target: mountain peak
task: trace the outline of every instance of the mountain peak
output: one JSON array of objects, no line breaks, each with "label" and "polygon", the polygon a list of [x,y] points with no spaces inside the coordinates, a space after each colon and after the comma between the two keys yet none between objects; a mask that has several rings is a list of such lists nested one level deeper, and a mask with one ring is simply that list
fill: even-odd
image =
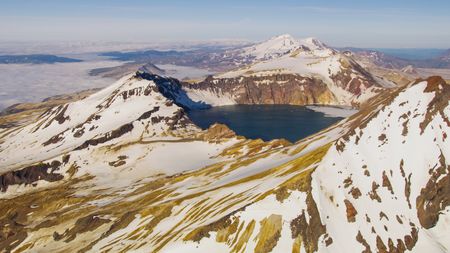
[{"label": "mountain peak", "polygon": [[301,46],[298,40],[297,40],[288,34],[284,34],[277,36],[270,38],[270,39],[254,45],[250,47],[244,48],[244,49],[241,55],[259,60],[265,60],[275,58],[284,55],[297,49]]},{"label": "mountain peak", "polygon": [[318,39],[314,37],[309,37],[301,40],[302,44],[313,50],[322,49],[328,49],[328,46],[324,43]]},{"label": "mountain peak", "polygon": [[277,40],[290,40],[294,41],[295,39],[292,35],[285,33],[287,34],[283,34],[272,37],[268,40],[266,41]]},{"label": "mountain peak", "polygon": [[143,65],[138,69],[138,71],[150,74],[159,75],[163,75],[165,74],[165,70],[162,69],[151,63],[147,63]]},{"label": "mountain peak", "polygon": [[327,45],[318,39],[313,37],[309,37],[304,39],[295,39],[292,35],[288,34],[283,34],[272,37],[267,40],[242,49],[239,51],[239,55],[247,60],[253,61],[254,60],[268,60],[280,57],[291,53],[298,50],[309,52],[313,51],[312,53],[318,55],[316,56],[324,57],[328,56],[334,53],[335,51],[327,46]]}]

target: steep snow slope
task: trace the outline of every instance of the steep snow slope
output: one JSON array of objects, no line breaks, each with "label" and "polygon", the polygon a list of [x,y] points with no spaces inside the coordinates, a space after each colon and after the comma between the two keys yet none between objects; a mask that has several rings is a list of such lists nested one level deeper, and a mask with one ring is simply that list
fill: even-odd
[{"label": "steep snow slope", "polygon": [[[155,76],[138,74],[122,80],[111,87],[78,103],[103,105],[104,98],[113,97],[125,107],[133,109],[124,114],[118,112],[116,117],[101,117],[95,123],[100,127],[102,119],[116,126],[130,121],[134,126],[130,133],[98,142],[98,135],[89,138],[69,148],[69,135],[65,134],[62,143],[51,144],[57,155],[47,158],[46,152],[33,151],[39,147],[46,149],[40,135],[50,135],[41,127],[32,135],[25,135],[22,131],[35,128],[39,122],[24,128],[2,132],[0,157],[8,157],[24,147],[21,143],[32,146],[32,162],[16,169],[8,165],[13,159],[2,161],[0,204],[3,210],[0,214],[0,249],[6,251],[67,251],[195,252],[394,252],[415,251],[446,252],[449,246],[449,212],[450,144],[447,134],[450,130],[450,86],[437,76],[408,86],[385,91],[363,106],[360,112],[330,128],[294,144],[279,140],[265,142],[237,137],[224,126],[217,125],[204,132],[189,123],[179,124],[171,130],[171,120],[152,123],[153,111],[149,120],[139,120],[127,114],[140,115],[155,108],[156,101],[164,113],[161,117],[172,117],[180,109],[169,91],[176,85],[166,80],[157,81]],[[153,86],[151,95],[141,98],[147,102],[141,105],[140,96],[128,99],[114,95],[116,90],[124,91],[125,87],[142,87]],[[76,103],[70,103],[65,113],[55,119],[59,126],[70,123],[57,121],[60,117],[74,119]],[[109,127],[102,130],[109,133]]]},{"label": "steep snow slope", "polygon": [[[450,86],[439,78],[429,78],[395,94],[387,104],[383,104],[370,121],[354,126],[351,132],[336,142],[335,149],[330,149],[317,169],[313,182],[313,188],[322,189],[314,195],[322,212],[321,216],[332,222],[327,225],[328,234],[339,242],[347,240],[350,234],[359,237],[360,245],[356,242],[351,245],[332,244],[329,248],[330,252],[341,252],[350,247],[363,249],[370,245],[371,250],[380,252],[384,250],[395,252],[413,249],[418,252],[447,252],[450,246],[449,226],[450,210],[448,199],[450,168],[450,142],[447,136],[450,130],[450,108],[449,104],[450,94]],[[346,213],[347,221],[342,216]]]}]

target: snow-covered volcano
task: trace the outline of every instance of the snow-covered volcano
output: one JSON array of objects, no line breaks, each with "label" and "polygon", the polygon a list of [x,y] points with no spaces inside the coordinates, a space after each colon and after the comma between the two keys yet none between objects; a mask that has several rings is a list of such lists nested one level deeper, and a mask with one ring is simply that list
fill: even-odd
[{"label": "snow-covered volcano", "polygon": [[[238,103],[256,103],[251,101],[242,101],[241,97],[252,97],[252,92],[246,86],[251,85],[253,90],[262,93],[274,86],[283,94],[289,95],[286,90],[302,93],[304,98],[283,100],[273,96],[264,100],[272,100],[271,103],[305,104],[309,103],[357,106],[390,85],[384,81],[373,76],[355,61],[352,57],[339,52],[329,47],[324,43],[314,38],[296,39],[289,35],[285,34],[251,46],[231,51],[227,54],[234,56],[239,62],[237,69],[216,75],[211,79],[207,79],[201,86],[220,88],[226,93],[234,95]],[[302,82],[289,81],[285,90],[284,84],[286,79],[292,80],[296,79]],[[259,79],[277,79],[274,81],[259,82]],[[326,85],[325,89],[320,88],[322,84]],[[236,89],[231,92],[231,88]]]},{"label": "snow-covered volcano", "polygon": [[293,144],[283,140],[270,141],[250,140],[237,136],[223,125],[216,125],[203,132],[190,122],[181,106],[203,104],[189,99],[189,93],[172,79],[140,72],[123,78],[111,86],[82,100],[51,109],[42,115],[39,120],[24,126],[2,129],[0,133],[0,227],[0,252],[98,252],[102,251],[121,252],[406,252],[447,252],[450,247],[449,227],[450,129],[450,86],[437,76],[408,85],[387,90],[376,96],[355,115],[319,133]]},{"label": "snow-covered volcano", "polygon": [[314,38],[308,38],[299,40],[295,38],[288,34],[284,34],[282,35],[273,37],[266,41],[244,48],[239,51],[241,57],[248,58],[255,60],[267,60],[279,57],[299,50],[311,52],[320,55],[329,55],[335,53],[335,50],[330,48],[320,41]]}]

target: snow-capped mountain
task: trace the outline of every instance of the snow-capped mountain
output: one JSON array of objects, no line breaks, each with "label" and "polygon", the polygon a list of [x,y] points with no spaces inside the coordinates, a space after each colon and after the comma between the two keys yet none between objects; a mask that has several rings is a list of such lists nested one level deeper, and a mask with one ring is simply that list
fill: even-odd
[{"label": "snow-capped mountain", "polygon": [[257,44],[253,46],[244,48],[240,54],[243,58],[252,58],[257,60],[261,60],[274,58],[285,54],[293,51],[301,47],[301,43],[288,34],[283,35],[277,36],[272,38],[267,41]]},{"label": "snow-capped mountain", "polygon": [[[175,130],[181,126],[189,125],[189,121],[181,108],[175,106],[160,93],[155,81],[143,79],[139,72],[133,75],[126,76],[107,88],[85,99],[53,108],[42,114],[37,122],[24,127],[10,135],[8,139],[2,143],[2,154],[0,161],[2,168],[12,169],[26,164],[53,157],[62,153],[76,149],[84,149],[127,135],[126,139],[141,138],[143,133],[150,136],[155,136],[168,131]],[[21,147],[18,153],[17,147]]]},{"label": "snow-capped mountain", "polygon": [[440,78],[434,77],[405,86],[382,91],[361,108],[360,112],[321,132],[293,144],[280,140],[266,142],[238,137],[224,125],[215,125],[204,132],[190,122],[182,107],[205,105],[190,98],[189,92],[195,92],[172,79],[141,72],[123,78],[111,86],[84,99],[51,109],[37,121],[25,126],[2,129],[0,133],[0,199],[2,210],[0,214],[0,252],[98,252],[102,251],[121,252],[372,252],[447,252],[450,247],[449,177],[450,85]]},{"label": "snow-capped mountain", "polygon": [[[281,35],[250,47],[244,48],[238,51],[243,63],[237,69],[216,75],[197,85],[198,89],[206,88],[221,89],[223,93],[233,96],[237,103],[269,103],[306,104],[310,103],[357,106],[390,85],[381,80],[374,77],[360,65],[350,56],[336,51],[318,40],[313,38],[298,40],[289,35]],[[269,95],[263,102],[248,98],[254,97],[254,93],[273,93],[274,88],[279,93],[289,98],[289,92],[294,92],[299,99],[281,99],[274,95]]]},{"label": "snow-capped mountain", "polygon": [[291,53],[295,51],[305,51],[322,54],[323,55],[331,54],[335,52],[334,50],[328,47],[320,41],[314,38],[309,38],[298,40],[288,34],[284,34],[279,36],[273,37],[266,41],[238,50],[240,56],[246,59],[250,59],[254,61],[259,60],[267,60],[275,58]]}]

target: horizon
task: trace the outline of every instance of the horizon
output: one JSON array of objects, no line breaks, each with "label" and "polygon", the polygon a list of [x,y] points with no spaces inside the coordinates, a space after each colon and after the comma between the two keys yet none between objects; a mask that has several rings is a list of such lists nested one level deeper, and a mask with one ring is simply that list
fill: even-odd
[{"label": "horizon", "polygon": [[0,3],[0,42],[59,42],[76,41],[99,42],[172,42],[195,41],[200,42],[223,41],[262,41],[277,35],[287,33],[297,38],[308,37],[315,37],[334,47],[414,49],[418,48],[445,49],[450,47],[450,32],[447,28],[450,21],[447,11],[450,7],[450,3],[433,0],[426,3],[417,0],[393,2],[385,0],[374,3],[349,0],[333,3],[324,0],[316,1],[307,0],[301,3],[291,0],[286,0],[281,4],[273,0],[241,2],[234,0],[222,3],[199,0],[187,3],[179,0],[172,0],[161,3],[153,3],[141,0],[134,0],[125,2],[100,0],[94,1],[81,0],[76,2],[47,0],[36,1],[14,0],[5,0]]},{"label": "horizon", "polygon": [[[143,48],[145,49],[152,50],[151,44],[162,46],[166,43],[168,45],[183,45],[183,43],[189,43],[195,46],[197,45],[208,44],[226,45],[228,43],[233,43],[245,45],[265,42],[273,37],[283,35],[283,33],[279,34],[275,34],[264,39],[254,40],[243,38],[216,38],[200,40],[192,39],[184,39],[178,40],[174,39],[170,40],[145,40],[141,41],[113,40],[0,40],[0,44],[17,43],[27,44],[32,43],[46,45],[61,43],[62,44],[76,44],[80,43],[105,44],[109,43],[112,44],[149,44],[149,48]],[[325,41],[318,37],[314,37],[332,48],[339,49],[349,49],[380,50],[386,49],[387,50],[437,50],[445,50],[450,49],[450,45],[439,47],[418,46],[402,47],[382,47],[360,46],[344,45],[336,46]],[[294,36],[295,39],[301,39],[308,38],[311,36]]]}]

